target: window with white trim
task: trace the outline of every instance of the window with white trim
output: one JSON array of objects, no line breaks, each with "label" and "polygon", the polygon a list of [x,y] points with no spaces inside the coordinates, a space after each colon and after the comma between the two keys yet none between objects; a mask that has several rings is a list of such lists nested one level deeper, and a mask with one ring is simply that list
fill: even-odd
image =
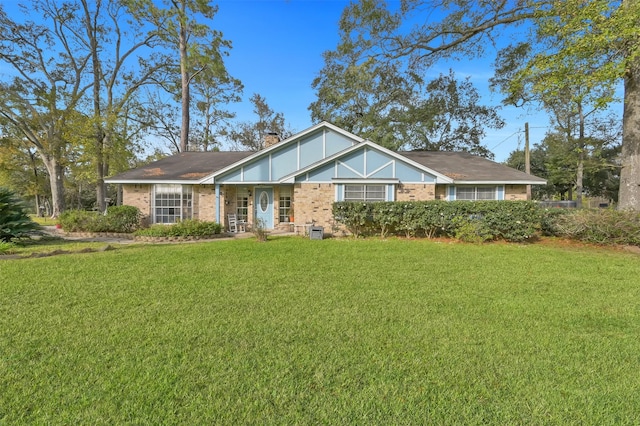
[{"label": "window with white trim", "polygon": [[456,200],[469,200],[473,201],[482,200],[495,200],[497,199],[495,186],[456,186]]},{"label": "window with white trim", "polygon": [[236,207],[236,211],[237,219],[243,221],[248,221],[249,199],[249,194],[247,188],[240,188],[237,190]]},{"label": "window with white trim", "polygon": [[154,186],[154,223],[175,223],[179,221],[192,218],[192,204],[193,194],[191,185],[169,184],[158,184]]},{"label": "window with white trim", "polygon": [[292,215],[291,208],[291,188],[285,187],[281,187],[280,189],[278,211],[279,209],[279,222],[289,222]]},{"label": "window with white trim", "polygon": [[386,201],[386,185],[358,184],[346,184],[344,187],[344,201]]}]

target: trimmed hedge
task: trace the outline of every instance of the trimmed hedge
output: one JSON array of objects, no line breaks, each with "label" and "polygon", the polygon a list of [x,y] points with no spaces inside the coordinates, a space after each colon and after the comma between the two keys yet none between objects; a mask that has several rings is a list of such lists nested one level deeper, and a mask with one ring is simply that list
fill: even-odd
[{"label": "trimmed hedge", "polygon": [[106,215],[96,212],[77,210],[69,210],[64,212],[59,216],[58,221],[64,231],[69,232],[100,232],[129,233],[133,232],[139,227],[140,219],[140,211],[135,206],[114,206],[108,207]]},{"label": "trimmed hedge", "polygon": [[221,225],[215,222],[200,221],[195,219],[193,220],[184,220],[171,225],[155,224],[148,228],[138,230],[135,232],[135,236],[147,237],[208,237],[221,233],[222,229]]},{"label": "trimmed hedge", "polygon": [[534,202],[526,201],[452,201],[437,201],[395,202],[337,202],[333,204],[333,214],[336,221],[345,225],[354,236],[371,235],[386,235],[425,236],[431,238],[441,236],[452,237],[467,241],[482,241],[501,240],[517,242],[525,241],[533,237],[540,228],[541,211]]}]

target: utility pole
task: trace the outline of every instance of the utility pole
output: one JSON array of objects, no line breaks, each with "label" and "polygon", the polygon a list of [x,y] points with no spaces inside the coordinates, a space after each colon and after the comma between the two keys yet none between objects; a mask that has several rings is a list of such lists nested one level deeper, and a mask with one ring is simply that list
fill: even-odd
[{"label": "utility pole", "polygon": [[[531,174],[530,159],[529,133],[529,126],[528,122],[525,122],[525,173]],[[527,200],[531,200],[532,196],[531,191],[531,185],[526,185],[526,192]]]}]

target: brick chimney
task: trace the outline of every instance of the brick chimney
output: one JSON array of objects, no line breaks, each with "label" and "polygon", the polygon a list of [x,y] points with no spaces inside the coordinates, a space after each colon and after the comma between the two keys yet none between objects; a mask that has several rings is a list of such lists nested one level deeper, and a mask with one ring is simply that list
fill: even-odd
[{"label": "brick chimney", "polygon": [[272,132],[268,133],[264,136],[264,148],[267,148],[279,142],[280,140],[278,133]]}]

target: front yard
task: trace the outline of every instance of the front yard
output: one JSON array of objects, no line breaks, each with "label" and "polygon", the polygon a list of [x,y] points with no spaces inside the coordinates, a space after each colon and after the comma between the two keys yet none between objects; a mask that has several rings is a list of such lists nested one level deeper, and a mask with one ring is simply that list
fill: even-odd
[{"label": "front yard", "polygon": [[640,422],[640,259],[637,254],[609,249],[506,244],[472,245],[424,240],[334,239],[319,241],[282,237],[258,244],[254,239],[173,245],[122,246],[112,251],[65,255],[36,259],[0,260],[0,424],[58,423],[229,424],[631,424]]}]

